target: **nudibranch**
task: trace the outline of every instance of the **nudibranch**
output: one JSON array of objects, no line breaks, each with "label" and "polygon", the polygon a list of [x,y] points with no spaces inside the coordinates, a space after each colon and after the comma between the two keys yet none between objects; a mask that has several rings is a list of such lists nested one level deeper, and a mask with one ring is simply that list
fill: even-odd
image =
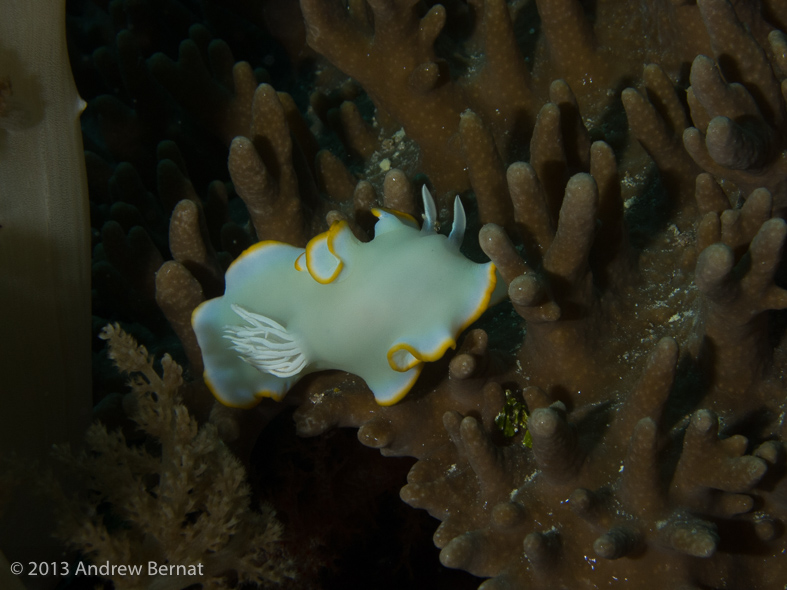
[{"label": "nudibranch", "polygon": [[425,362],[437,360],[450,348],[455,348],[458,335],[484,312],[496,296],[496,266],[472,262],[459,252],[465,229],[465,213],[458,196],[454,203],[454,222],[449,237],[436,233],[436,207],[427,189],[423,187],[424,221],[421,230],[412,216],[386,209],[372,210],[377,219],[373,239],[366,244],[356,238],[344,220],[334,223],[328,231],[313,238],[304,249],[278,242],[263,241],[247,249],[227,270],[225,295],[202,303],[193,313],[192,322],[204,360],[206,384],[224,405],[250,408],[266,396],[280,401],[291,387],[307,373],[336,368],[362,377],[380,405],[391,405],[402,399],[416,382]]}]

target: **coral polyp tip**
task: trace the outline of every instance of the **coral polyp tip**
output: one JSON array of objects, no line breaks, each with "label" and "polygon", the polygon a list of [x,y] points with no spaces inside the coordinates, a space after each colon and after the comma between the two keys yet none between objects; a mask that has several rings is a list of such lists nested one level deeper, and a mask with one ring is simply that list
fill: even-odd
[{"label": "coral polyp tip", "polygon": [[387,209],[374,209],[377,220],[374,239],[366,244],[358,240],[344,221],[335,222],[328,231],[313,238],[304,249],[273,241],[261,242],[245,251],[227,270],[225,295],[201,304],[194,312],[192,321],[205,363],[205,381],[220,401],[231,406],[250,407],[266,396],[279,400],[306,374],[327,369],[343,370],[363,377],[380,405],[390,405],[402,399],[415,383],[425,362],[437,360],[450,348],[455,347],[457,335],[480,316],[490,304],[497,282],[495,265],[474,263],[459,252],[465,229],[465,214],[458,197],[454,204],[454,225],[448,237],[436,233],[436,207],[427,189],[423,187],[424,221],[421,230],[411,216]]}]

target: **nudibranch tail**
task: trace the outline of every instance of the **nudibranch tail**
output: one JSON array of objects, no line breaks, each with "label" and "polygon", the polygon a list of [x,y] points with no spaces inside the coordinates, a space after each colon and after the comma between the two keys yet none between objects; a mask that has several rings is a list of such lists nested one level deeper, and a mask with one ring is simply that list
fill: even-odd
[{"label": "nudibranch tail", "polygon": [[295,376],[308,365],[308,359],[296,337],[287,331],[285,327],[264,315],[253,313],[233,303],[230,308],[248,324],[244,326],[230,325],[224,327],[224,337],[232,342],[232,347],[239,355],[242,360],[263,372],[282,378]]}]

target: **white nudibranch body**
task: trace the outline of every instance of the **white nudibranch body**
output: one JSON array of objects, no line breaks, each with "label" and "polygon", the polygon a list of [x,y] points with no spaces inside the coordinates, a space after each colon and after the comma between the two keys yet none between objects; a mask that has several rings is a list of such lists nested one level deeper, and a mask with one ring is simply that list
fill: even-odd
[{"label": "white nudibranch body", "polygon": [[247,249],[227,270],[225,295],[202,303],[194,312],[191,320],[204,358],[206,383],[223,404],[249,408],[266,396],[280,400],[303,375],[326,369],[339,369],[363,377],[380,405],[391,405],[403,398],[417,380],[425,361],[435,361],[456,344],[456,337],[491,305],[497,282],[495,265],[473,263],[459,252],[465,228],[465,213],[457,196],[454,206],[454,225],[448,237],[435,233],[436,209],[430,194],[423,188],[425,218],[422,230],[411,216],[384,209],[372,210],[377,217],[374,239],[366,244],[357,239],[343,220],[310,241],[305,249],[266,240]]}]

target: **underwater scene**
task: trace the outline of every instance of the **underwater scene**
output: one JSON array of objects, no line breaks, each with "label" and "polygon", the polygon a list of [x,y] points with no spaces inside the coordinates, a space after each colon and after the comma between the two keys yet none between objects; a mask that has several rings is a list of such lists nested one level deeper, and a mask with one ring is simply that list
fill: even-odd
[{"label": "underwater scene", "polygon": [[698,590],[787,590],[787,275],[787,3],[782,0],[16,0],[0,0],[0,395],[0,590],[429,589],[532,590],[616,588]]}]

